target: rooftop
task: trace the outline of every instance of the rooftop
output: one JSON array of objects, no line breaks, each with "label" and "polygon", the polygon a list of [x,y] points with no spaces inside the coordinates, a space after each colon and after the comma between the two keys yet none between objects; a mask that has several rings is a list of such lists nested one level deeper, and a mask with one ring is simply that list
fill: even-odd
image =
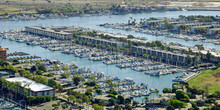
[{"label": "rooftop", "polygon": [[[31,28],[34,29],[43,30],[49,32],[57,33],[58,34],[62,34],[71,35],[71,33],[65,32],[64,33],[63,28],[64,30],[67,28],[63,27],[57,27],[55,28],[51,27],[53,28],[45,27],[47,28],[36,26],[31,26],[27,28]],[[62,30],[61,31],[61,29],[62,29]]]},{"label": "rooftop", "polygon": [[6,51],[8,49],[2,48],[0,48],[0,51]]},{"label": "rooftop", "polygon": [[[174,55],[185,57],[187,57],[187,55],[185,54],[183,54],[179,52],[172,52],[164,50],[154,48],[150,48],[142,46],[134,46],[132,47],[140,48],[144,49],[151,50],[159,52],[161,52]],[[191,55],[189,56],[193,57],[195,56]]]},{"label": "rooftop", "polygon": [[[40,83],[36,83],[35,81],[22,77],[16,77],[14,78],[10,78],[6,79],[7,81],[12,82],[17,82],[21,83],[21,86],[26,88],[27,89],[28,89],[34,92],[46,91],[53,90],[53,88]],[[28,85],[30,86],[27,86]]]},{"label": "rooftop", "polygon": [[121,43],[113,40],[108,40],[96,37],[93,37],[84,35],[80,35],[80,37],[92,39],[97,40],[103,41],[111,43]]},{"label": "rooftop", "polygon": [[216,30],[214,31],[220,30],[220,28],[214,28],[209,30]]},{"label": "rooftop", "polygon": [[111,36],[115,38],[121,38],[119,37],[126,38],[127,38],[127,35],[120,34],[116,34],[104,32],[100,32],[97,34],[102,34]]}]

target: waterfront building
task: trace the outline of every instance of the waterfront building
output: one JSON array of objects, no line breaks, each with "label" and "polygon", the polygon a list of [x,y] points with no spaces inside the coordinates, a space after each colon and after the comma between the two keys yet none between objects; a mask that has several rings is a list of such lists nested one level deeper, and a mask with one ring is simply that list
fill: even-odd
[{"label": "waterfront building", "polygon": [[[164,62],[169,64],[178,65],[184,65],[188,64],[189,61],[188,58],[189,56],[185,54],[183,54],[179,52],[172,52],[164,50],[153,48],[149,48],[142,46],[132,46],[132,52],[134,52],[137,54],[135,55],[142,56],[144,54],[148,55],[148,56],[153,58],[151,59],[155,59],[155,60]],[[195,56],[190,55],[191,59],[196,58],[199,64],[200,61],[200,58]],[[191,60],[191,62],[189,64],[192,65],[196,63],[196,61],[195,60]]]},{"label": "waterfront building", "polygon": [[[36,83],[35,81],[22,77],[13,77],[15,78],[11,78],[5,79],[9,82],[17,82],[21,84],[21,87],[18,87],[18,92],[19,94],[29,96],[27,95],[38,96],[44,96],[49,95],[53,97],[55,96],[55,89],[53,88],[40,83]],[[25,88],[28,90],[28,94],[26,94],[24,93],[24,89]]]},{"label": "waterfront building", "polygon": [[0,59],[3,60],[7,60],[8,54],[7,53],[7,49],[3,48],[0,48]]},{"label": "waterfront building", "polygon": [[25,31],[32,34],[35,34],[43,36],[50,37],[56,39],[63,39],[67,38],[72,37],[72,34],[67,31],[64,31],[68,28],[66,27],[57,27],[53,28],[55,27],[49,28],[50,27],[45,28],[43,27],[33,26],[31,27],[25,27]]},{"label": "waterfront building", "polygon": [[208,30],[209,29],[213,27],[213,25],[203,25],[199,26],[193,26],[190,28],[190,32],[193,33],[199,33],[199,28],[204,28]]},{"label": "waterfront building", "polygon": [[102,39],[97,37],[93,37],[82,35],[80,35],[75,37],[79,40],[81,40],[88,41],[92,43],[93,44],[101,44],[106,47],[109,45],[117,48],[122,46],[124,44],[122,42],[118,42],[114,40],[110,40]]},{"label": "waterfront building", "polygon": [[214,35],[218,32],[216,31],[220,31],[220,28],[211,28],[213,29],[209,29],[207,33],[209,34],[207,35]]}]

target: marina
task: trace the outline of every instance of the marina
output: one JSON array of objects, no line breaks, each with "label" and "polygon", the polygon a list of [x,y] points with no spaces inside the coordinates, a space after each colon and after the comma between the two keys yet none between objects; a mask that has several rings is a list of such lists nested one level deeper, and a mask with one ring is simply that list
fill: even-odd
[{"label": "marina", "polygon": [[[51,51],[60,51],[61,53],[68,54],[72,54],[76,56],[74,57],[84,58],[88,58],[88,60],[97,61],[101,61],[105,64],[110,65],[116,64],[116,67],[123,68],[130,68],[133,70],[140,72],[146,71],[145,73],[146,75],[157,76],[175,73],[178,73],[176,72],[172,72],[173,70],[177,71],[177,67],[173,66],[170,66],[166,64],[160,64],[160,62],[155,62],[150,60],[129,56],[127,55],[117,54],[117,52],[114,52],[101,49],[84,46],[74,43],[68,41],[58,40],[53,39],[32,34],[30,34],[18,31],[18,32],[13,31],[11,32],[2,34],[3,38],[6,38],[12,41],[14,40],[15,41],[20,40],[24,43],[28,44],[26,45],[39,46],[45,48]],[[33,56],[27,56],[29,57],[9,58],[10,60],[17,59],[28,59],[39,58],[41,57]],[[158,69],[164,69],[163,71]],[[24,38],[27,40],[21,40],[24,39]],[[179,71],[177,72],[181,72],[183,71]],[[172,67],[172,70],[168,70],[171,69]]]},{"label": "marina", "polygon": [[[98,71],[100,70],[104,72],[105,76],[116,76],[122,80],[128,77],[132,77],[136,84],[140,84],[143,83],[148,85],[148,88],[156,88],[161,92],[164,87],[170,88],[172,84],[172,78],[182,74],[181,72],[174,74],[169,74],[158,77],[153,76],[144,74],[145,68],[143,68],[143,72],[132,71],[132,69],[145,67],[145,66],[154,62],[149,61],[143,62],[142,61],[134,62],[129,61],[129,59],[123,60],[113,60],[115,55],[113,53],[103,52],[97,53],[97,51],[92,49],[91,50],[82,46],[75,45],[70,43],[66,43],[58,42],[53,39],[42,38],[38,37],[28,36],[33,42],[26,44],[25,38],[13,39],[3,39],[2,46],[9,49],[9,53],[11,53],[19,50],[19,51],[27,53],[34,56],[35,55],[41,57],[41,59],[45,59],[58,60],[62,61],[64,63],[70,63],[74,61],[78,64],[80,68],[86,67],[91,69],[93,71]],[[151,35],[139,33],[132,31],[126,31],[114,29],[108,29],[100,27],[97,25],[107,22],[112,23],[121,22],[128,19],[130,15],[131,16],[137,16],[136,20],[145,16],[161,16],[170,17],[168,16],[177,17],[181,14],[189,15],[192,14],[204,14],[203,12],[195,12],[160,12],[140,14],[117,15],[109,17],[110,16],[80,17],[76,17],[61,19],[44,20],[40,19],[33,21],[21,21],[17,22],[13,21],[0,22],[1,25],[5,26],[0,28],[1,31],[8,31],[12,30],[21,29],[27,26],[37,25],[46,26],[70,26],[75,25],[95,29],[100,29],[100,30],[112,33],[121,33],[126,35],[131,34],[135,36],[142,36],[146,38],[150,41],[158,39],[162,41],[175,42],[181,43],[188,46],[193,46],[197,44],[204,44],[204,48],[212,48],[219,49],[219,46],[209,43],[203,43],[199,41],[187,41],[180,39],[172,38],[168,38],[164,36],[160,36],[156,37]],[[216,12],[209,11],[205,14],[210,15],[216,15]],[[89,22],[94,20],[98,22]],[[112,59],[108,61],[105,61],[107,59]],[[78,51],[72,51],[76,49]],[[133,94],[139,94],[138,92]],[[104,62],[108,65],[102,63]],[[150,97],[154,95],[151,94]],[[19,35],[15,35],[16,37]]]},{"label": "marina", "polygon": [[[165,41],[181,43],[181,44],[189,46],[193,46],[197,44],[203,44],[205,48],[212,48],[219,49],[219,46],[209,43],[204,43],[200,41],[187,41],[180,39],[173,38],[169,38],[164,36],[159,36],[157,37],[147,34],[138,33],[134,31],[126,31],[115,29],[106,28],[98,26],[99,24],[103,24],[107,21],[110,21],[107,23],[120,23],[128,20],[130,16],[135,16],[134,19],[138,20],[147,16],[150,17],[167,17],[176,18],[180,15],[185,15],[185,16],[194,14],[195,15],[210,15],[214,16],[217,14],[216,11],[168,11],[166,12],[159,12],[147,13],[133,14],[119,15],[115,15],[111,17],[110,16],[110,15],[105,16],[101,16],[81,17],[73,17],[62,19],[49,19],[43,20],[41,19],[33,21],[18,21],[20,22],[14,21],[10,21],[0,22],[0,23],[5,26],[0,28],[1,31],[6,31],[20,29],[24,28],[26,26],[31,26],[35,25],[42,26],[70,26],[74,25],[94,29],[99,29],[99,30],[108,32],[113,33],[120,33],[128,35],[130,34],[135,36],[139,36],[147,38],[150,41],[160,39],[161,41]],[[87,22],[89,21],[97,21],[95,22]],[[80,22],[77,21],[81,20],[80,21]]]},{"label": "marina", "polygon": [[[15,48],[20,48],[21,45],[22,49],[21,51],[26,52],[33,51],[29,54],[32,55],[36,54],[40,55],[41,58],[48,59],[59,60],[65,63],[71,63],[72,61],[76,61],[79,66],[79,67],[83,67],[87,64],[86,68],[87,67],[94,71],[103,71],[107,76],[111,75],[112,76],[118,76],[118,78],[123,79],[126,77],[124,76],[128,77],[128,73],[133,75],[129,77],[131,77],[136,74],[137,74],[141,75],[137,77],[134,77],[134,81],[138,84],[143,83],[148,84],[148,87],[151,88],[156,88],[160,91],[161,90],[157,84],[158,83],[154,83],[154,78],[149,78],[152,76],[146,75],[143,73],[136,72],[132,71],[129,71],[132,69],[127,68],[123,69],[117,68],[115,64],[109,65],[104,66],[104,69],[103,66],[104,65],[102,61],[95,61],[89,60],[88,61],[89,57],[85,58],[78,57],[73,54],[74,55],[69,54],[65,54],[61,53],[63,51],[51,51],[46,48],[45,49],[39,46],[27,46],[30,48],[24,47],[28,45],[24,43],[12,42],[11,40],[7,39],[3,39],[3,44],[5,43],[9,44],[9,42],[13,43],[14,44],[12,45],[16,47],[13,49],[13,47],[10,50],[9,48],[9,52],[13,52]],[[178,75],[180,73],[171,75],[171,74],[166,77],[173,77]],[[37,48],[41,50],[42,51],[35,51],[34,52],[35,48]],[[63,57],[56,56],[58,55],[53,55],[54,53],[59,54]],[[143,77],[144,79],[142,80],[137,80],[136,78],[140,79],[138,78]],[[102,68],[97,68],[97,66],[101,66]],[[99,56],[94,54],[91,56]],[[148,78],[152,80],[144,80],[146,79],[144,78],[148,79]],[[48,57],[49,55],[50,57],[50,58]],[[172,83],[172,81],[169,82]],[[46,52],[47,54],[44,53]],[[79,47],[81,47],[80,45]],[[95,66],[94,64],[95,62]],[[51,54],[48,54],[49,53]],[[70,60],[71,59],[73,60]],[[146,83],[147,82],[149,83]]]},{"label": "marina", "polygon": [[170,38],[174,38],[181,39],[187,41],[200,41],[204,43],[211,43],[216,45],[220,45],[220,41],[217,39],[209,39],[205,38],[200,35],[189,35],[177,34],[171,33],[161,30],[162,31],[158,30],[150,30],[145,28],[145,29],[137,27],[128,26],[128,25],[123,23],[119,24],[120,23],[114,24],[110,24],[107,23],[99,25],[102,26],[106,28],[118,29],[123,30],[129,31],[133,31],[145,34],[149,34],[157,37],[158,36],[164,36]]}]

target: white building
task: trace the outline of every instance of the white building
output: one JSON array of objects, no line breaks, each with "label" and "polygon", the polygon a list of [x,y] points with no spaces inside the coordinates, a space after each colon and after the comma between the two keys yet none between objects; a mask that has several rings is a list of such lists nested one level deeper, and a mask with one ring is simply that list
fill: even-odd
[{"label": "white building", "polygon": [[31,27],[25,27],[25,31],[29,33],[35,34],[39,35],[46,36],[57,39],[64,39],[65,37],[67,38],[72,36],[72,34],[64,31],[66,28],[67,27],[63,27],[49,28],[49,27],[47,28],[35,26]]},{"label": "white building", "polygon": [[36,83],[35,81],[22,77],[14,77],[16,78],[11,78],[5,79],[9,82],[16,82],[21,83],[21,87],[19,89],[18,87],[18,92],[23,95],[24,95],[24,91],[23,88],[26,88],[28,91],[27,97],[29,95],[36,96],[40,96],[40,95],[44,96],[49,95],[53,97],[55,96],[55,89],[53,88],[40,83]]}]

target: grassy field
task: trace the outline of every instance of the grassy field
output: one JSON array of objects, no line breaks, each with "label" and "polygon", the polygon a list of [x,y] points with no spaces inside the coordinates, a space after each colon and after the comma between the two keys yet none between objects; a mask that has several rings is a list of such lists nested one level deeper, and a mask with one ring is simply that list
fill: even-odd
[{"label": "grassy field", "polygon": [[220,91],[220,68],[216,69],[210,69],[203,71],[203,73],[188,81],[189,85],[192,87],[194,86],[201,89],[207,90],[208,87],[208,92],[210,93],[214,93],[216,91]]}]

